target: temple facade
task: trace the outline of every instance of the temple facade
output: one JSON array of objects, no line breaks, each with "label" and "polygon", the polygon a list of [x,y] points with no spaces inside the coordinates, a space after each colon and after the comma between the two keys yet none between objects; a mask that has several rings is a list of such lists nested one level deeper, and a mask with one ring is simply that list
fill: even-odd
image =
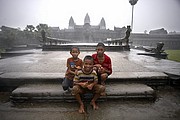
[{"label": "temple facade", "polygon": [[67,39],[71,40],[75,42],[83,42],[87,43],[92,42],[98,42],[106,40],[109,38],[113,39],[114,38],[118,38],[123,37],[125,32],[126,28],[125,29],[121,28],[118,28],[114,27],[114,30],[112,30],[106,29],[106,23],[104,18],[101,19],[99,24],[97,25],[91,25],[90,17],[89,17],[88,13],[87,13],[84,19],[84,24],[82,25],[76,25],[76,24],[72,16],[71,16],[69,20],[69,24],[68,29],[66,29],[60,30],[60,38],[63,39]]}]

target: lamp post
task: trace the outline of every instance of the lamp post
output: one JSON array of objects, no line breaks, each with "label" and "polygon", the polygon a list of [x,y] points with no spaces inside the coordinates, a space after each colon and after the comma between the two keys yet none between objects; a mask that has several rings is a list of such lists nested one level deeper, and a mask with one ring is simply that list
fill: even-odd
[{"label": "lamp post", "polygon": [[129,2],[132,6],[132,14],[131,25],[131,29],[133,29],[133,16],[134,6],[137,2],[139,0],[129,0]]}]

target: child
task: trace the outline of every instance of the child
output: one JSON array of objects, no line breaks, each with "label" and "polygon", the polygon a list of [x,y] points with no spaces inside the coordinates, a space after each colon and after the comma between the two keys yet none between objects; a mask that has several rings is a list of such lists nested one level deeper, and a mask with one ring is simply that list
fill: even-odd
[{"label": "child", "polygon": [[96,52],[98,53],[92,55],[92,56],[94,60],[94,67],[96,68],[93,68],[97,71],[98,75],[99,83],[103,85],[105,85],[105,82],[108,76],[112,73],[112,69],[111,58],[105,54],[104,55],[105,49],[105,45],[102,43],[98,43],[96,48]]},{"label": "child", "polygon": [[72,56],[73,57],[68,58],[67,61],[67,69],[65,75],[65,77],[62,83],[63,90],[66,91],[66,90],[70,91],[70,88],[74,87],[73,86],[73,79],[76,73],[77,69],[81,69],[82,67],[82,61],[79,57],[78,59],[78,54],[79,56],[80,52],[79,48],[74,46],[74,47],[71,48],[70,53]]},{"label": "child", "polygon": [[97,74],[95,70],[93,70],[93,60],[92,56],[88,56],[90,55],[86,56],[85,57],[83,61],[83,68],[77,72],[77,75],[75,75],[74,80],[74,85],[72,91],[72,96],[73,94],[80,105],[79,109],[79,113],[85,113],[84,106],[84,104],[81,99],[81,95],[88,92],[92,92],[94,94],[92,99],[90,103],[93,107],[94,110],[98,109],[98,106],[96,104],[96,100],[100,97],[101,93],[104,93],[105,91],[105,87],[99,84],[96,83],[98,83],[98,79]]}]

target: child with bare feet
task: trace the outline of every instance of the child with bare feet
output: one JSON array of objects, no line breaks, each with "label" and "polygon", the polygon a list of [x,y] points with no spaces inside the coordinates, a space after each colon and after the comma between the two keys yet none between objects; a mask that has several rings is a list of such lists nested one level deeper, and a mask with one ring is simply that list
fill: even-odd
[{"label": "child with bare feet", "polygon": [[93,70],[93,60],[92,56],[88,55],[87,57],[86,55],[83,61],[83,68],[77,72],[77,73],[74,78],[74,85],[72,91],[72,95],[74,95],[80,106],[79,109],[79,113],[85,113],[84,106],[84,104],[81,98],[81,94],[82,95],[88,92],[89,92],[93,93],[93,97],[90,103],[91,106],[92,104],[93,109],[96,110],[98,109],[98,107],[96,103],[96,100],[102,95],[100,94],[105,92],[105,87],[102,85],[96,83],[98,83],[98,79],[97,74],[95,70]]},{"label": "child with bare feet", "polygon": [[75,75],[77,71],[77,70],[82,68],[82,60],[78,57],[80,53],[80,51],[78,47],[74,46],[73,46],[70,51],[70,54],[73,56],[67,59],[67,69],[65,75],[65,77],[62,83],[63,90],[65,91],[67,91],[65,90],[70,91],[70,88],[74,87],[73,86],[73,80]]},{"label": "child with bare feet", "polygon": [[105,52],[105,45],[102,43],[98,43],[96,48],[96,52],[98,52],[92,55],[92,56],[94,60],[94,69],[97,71],[99,83],[102,85],[105,85],[105,82],[109,75],[112,74],[112,69],[111,58],[103,52]]}]

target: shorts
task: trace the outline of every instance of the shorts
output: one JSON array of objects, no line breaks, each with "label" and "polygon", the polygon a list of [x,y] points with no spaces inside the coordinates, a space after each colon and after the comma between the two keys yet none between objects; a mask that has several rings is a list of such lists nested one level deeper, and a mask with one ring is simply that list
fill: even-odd
[{"label": "shorts", "polygon": [[73,80],[67,79],[69,78],[64,78],[62,84],[63,90],[68,90],[69,88],[73,88]]},{"label": "shorts", "polygon": [[105,92],[105,86],[99,84],[95,84],[97,85],[93,85],[95,86],[91,89],[93,90],[90,90],[86,88],[84,88],[79,85],[74,85],[72,91],[72,95],[80,94],[91,93],[96,94],[100,94]]}]

